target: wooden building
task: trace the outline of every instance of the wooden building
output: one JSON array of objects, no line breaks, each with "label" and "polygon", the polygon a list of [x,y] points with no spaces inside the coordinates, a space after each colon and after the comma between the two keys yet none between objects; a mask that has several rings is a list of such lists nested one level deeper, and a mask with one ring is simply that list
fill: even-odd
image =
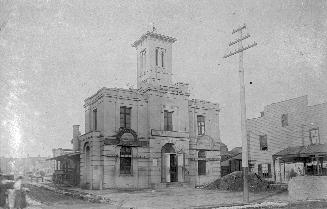
[{"label": "wooden building", "polygon": [[[327,103],[309,106],[307,96],[300,97],[268,105],[264,107],[264,111],[261,113],[261,117],[247,120],[247,127],[249,152],[249,163],[252,167],[252,171],[258,173],[266,178],[280,182],[288,182],[292,172],[296,172],[296,175],[303,175],[310,164],[318,162],[315,159],[317,153],[312,152],[299,154],[309,148],[324,147],[327,142]],[[323,161],[320,168],[322,171],[326,169],[326,163],[325,158],[319,158],[319,162]],[[302,158],[296,158],[294,156]]]}]

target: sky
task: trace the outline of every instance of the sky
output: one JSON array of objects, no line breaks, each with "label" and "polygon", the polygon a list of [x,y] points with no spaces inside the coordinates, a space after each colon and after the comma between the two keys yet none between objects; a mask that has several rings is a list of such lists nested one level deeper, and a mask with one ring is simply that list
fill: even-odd
[{"label": "sky", "polygon": [[115,87],[126,88],[131,85],[136,87],[136,51],[130,45],[154,24],[158,32],[178,39],[173,46],[173,81],[188,82],[191,87],[191,97],[219,103],[221,107],[220,118],[221,140],[231,148],[241,145],[238,61],[238,55],[224,60],[224,55],[236,49],[227,45],[238,37],[231,31],[246,22],[247,27],[246,32],[252,36],[244,41],[244,45],[251,44],[255,41],[258,45],[244,52],[244,61],[246,92],[247,118],[258,117],[264,106],[276,102],[308,94],[310,105],[327,102],[327,2],[323,0],[308,1],[304,0],[243,0],[156,0],[114,1],[100,0],[96,1],[48,0],[0,0],[0,123],[0,156],[50,156],[52,148],[71,148],[72,125],[79,123],[84,134],[84,100],[102,87]]}]

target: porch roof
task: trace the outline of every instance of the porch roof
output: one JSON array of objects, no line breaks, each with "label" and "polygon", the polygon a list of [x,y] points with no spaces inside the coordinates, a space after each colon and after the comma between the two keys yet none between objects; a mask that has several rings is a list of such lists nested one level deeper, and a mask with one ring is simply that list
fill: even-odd
[{"label": "porch roof", "polygon": [[312,144],[307,146],[303,146],[289,147],[284,149],[276,153],[272,156],[274,159],[279,157],[283,159],[287,159],[292,160],[296,159],[312,157],[312,156],[321,157],[327,157],[327,144]]},{"label": "porch roof", "polygon": [[75,152],[73,153],[69,153],[62,155],[57,156],[52,158],[46,159],[49,160],[55,160],[60,161],[65,160],[71,158],[69,159],[76,158],[78,156],[79,158],[80,152]]}]

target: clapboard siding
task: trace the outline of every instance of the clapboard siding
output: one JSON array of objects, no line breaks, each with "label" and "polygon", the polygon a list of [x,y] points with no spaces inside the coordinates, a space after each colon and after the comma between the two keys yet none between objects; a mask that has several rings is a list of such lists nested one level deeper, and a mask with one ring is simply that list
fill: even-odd
[{"label": "clapboard siding", "polygon": [[[248,134],[249,152],[249,160],[254,163],[254,172],[258,172],[258,164],[267,163],[273,164],[272,155],[287,147],[306,145],[310,144],[309,131],[313,128],[319,128],[320,140],[321,143],[327,143],[327,103],[312,106],[308,106],[308,100],[307,96],[300,97],[268,105],[264,107],[264,114],[261,118],[247,119],[246,126]],[[259,139],[260,135],[266,135],[267,135],[268,150],[264,151],[260,150],[260,146]],[[288,114],[288,126],[282,128],[281,120],[282,114]]]}]

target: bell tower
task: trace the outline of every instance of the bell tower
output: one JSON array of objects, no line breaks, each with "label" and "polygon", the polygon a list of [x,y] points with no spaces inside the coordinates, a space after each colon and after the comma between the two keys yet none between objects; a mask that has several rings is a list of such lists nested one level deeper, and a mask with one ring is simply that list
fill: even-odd
[{"label": "bell tower", "polygon": [[168,86],[172,85],[172,44],[177,40],[171,37],[156,33],[154,29],[152,32],[147,32],[141,36],[141,37],[131,45],[136,48],[137,56],[137,89],[144,88],[153,86],[157,87],[162,86]]}]

